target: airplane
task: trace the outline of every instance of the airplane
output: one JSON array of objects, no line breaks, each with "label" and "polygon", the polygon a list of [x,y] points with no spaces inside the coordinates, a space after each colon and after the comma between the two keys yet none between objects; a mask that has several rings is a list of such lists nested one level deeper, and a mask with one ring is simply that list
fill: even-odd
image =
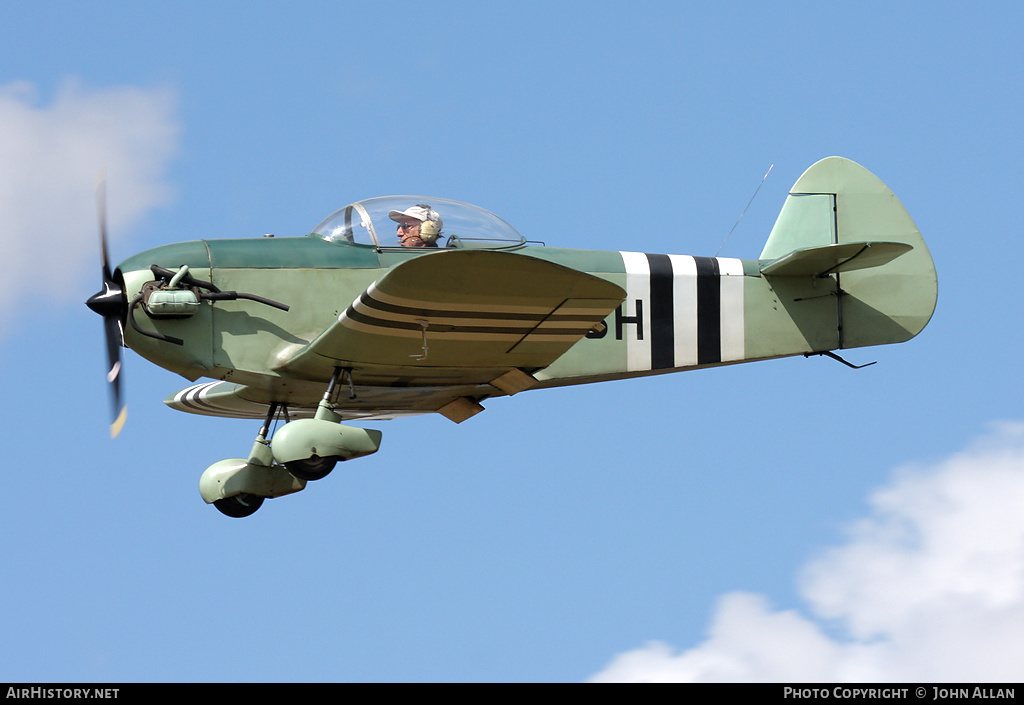
[{"label": "airplane", "polygon": [[[854,367],[834,351],[908,341],[928,324],[937,301],[937,274],[924,240],[903,205],[882,181],[852,160],[830,156],[809,167],[793,185],[758,259],[742,259],[557,248],[530,241],[493,213],[462,202],[419,196],[393,196],[357,201],[331,214],[306,236],[195,240],[157,247],[130,257],[111,271],[107,251],[105,193],[99,195],[103,289],[85,303],[104,318],[113,409],[112,437],[123,427],[126,411],[120,392],[123,346],[195,383],[164,400],[173,409],[202,415],[263,420],[248,456],[213,462],[200,477],[201,498],[229,517],[251,516],[267,499],[292,494],[327,476],[337,463],[376,453],[382,432],[346,424],[436,412],[458,424],[484,410],[482,401],[532,390],[614,380],[799,355],[826,355]],[[274,419],[285,422],[271,435]]]}]

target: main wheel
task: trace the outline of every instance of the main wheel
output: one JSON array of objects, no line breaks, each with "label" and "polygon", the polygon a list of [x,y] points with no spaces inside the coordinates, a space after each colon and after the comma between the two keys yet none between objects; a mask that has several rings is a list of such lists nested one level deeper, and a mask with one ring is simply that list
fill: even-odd
[{"label": "main wheel", "polygon": [[314,456],[310,458],[286,462],[285,467],[292,475],[299,479],[307,481],[313,481],[321,479],[327,476],[333,469],[337,462],[337,457],[332,457],[322,458],[318,456]]},{"label": "main wheel", "polygon": [[219,511],[227,516],[235,518],[241,518],[249,516],[256,512],[260,507],[264,501],[264,497],[245,493],[241,493],[227,498],[214,501],[214,505]]}]

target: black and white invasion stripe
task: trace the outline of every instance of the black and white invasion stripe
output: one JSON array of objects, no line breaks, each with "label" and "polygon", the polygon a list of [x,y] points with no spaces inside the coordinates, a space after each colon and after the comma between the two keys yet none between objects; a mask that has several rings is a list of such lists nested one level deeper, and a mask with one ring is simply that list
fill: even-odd
[{"label": "black and white invasion stripe", "polygon": [[744,281],[742,261],[734,258],[716,258],[621,252],[626,274],[626,299],[616,317],[616,331],[627,343],[627,371],[676,368],[744,359]]}]

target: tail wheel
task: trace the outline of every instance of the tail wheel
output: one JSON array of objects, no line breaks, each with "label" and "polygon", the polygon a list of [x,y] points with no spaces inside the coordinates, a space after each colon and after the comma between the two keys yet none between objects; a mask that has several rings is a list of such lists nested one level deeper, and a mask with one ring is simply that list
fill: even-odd
[{"label": "tail wheel", "polygon": [[227,516],[235,518],[243,518],[251,515],[257,511],[264,501],[264,497],[245,493],[241,493],[224,499],[216,500],[213,504],[219,511]]},{"label": "tail wheel", "polygon": [[318,456],[314,456],[310,458],[286,462],[284,467],[296,478],[307,481],[313,481],[321,479],[327,476],[334,468],[337,462],[337,457],[332,457],[322,458]]}]

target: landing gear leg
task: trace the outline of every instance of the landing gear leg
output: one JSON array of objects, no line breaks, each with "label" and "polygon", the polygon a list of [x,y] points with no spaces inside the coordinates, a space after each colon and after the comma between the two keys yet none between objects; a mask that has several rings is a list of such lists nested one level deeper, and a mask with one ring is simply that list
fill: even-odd
[{"label": "landing gear leg", "polygon": [[[268,467],[273,465],[273,457],[267,438],[272,421],[276,414],[279,407],[284,406],[276,402],[270,404],[268,412],[255,440],[251,451],[249,460]],[[287,410],[285,406],[285,413],[287,416]]]},{"label": "landing gear leg", "polygon": [[[287,470],[293,475],[301,480],[312,481],[323,479],[333,470],[337,462],[337,457],[321,457],[316,454],[311,457],[295,460],[283,463]],[[326,420],[334,422],[341,420],[333,410],[335,404],[339,381],[345,369],[336,367],[314,417],[317,420]],[[354,398],[354,388],[351,381],[351,370],[347,370],[351,393]]]},{"label": "landing gear leg", "polygon": [[355,391],[351,368],[336,367],[312,419],[300,419],[289,422],[275,433],[273,441],[273,456],[277,463],[282,464],[297,481],[308,481],[322,479],[334,468],[337,462],[365,456],[377,452],[382,434],[378,431],[341,425],[342,416],[336,412],[338,396],[343,384],[347,383],[350,394],[354,396]]}]

